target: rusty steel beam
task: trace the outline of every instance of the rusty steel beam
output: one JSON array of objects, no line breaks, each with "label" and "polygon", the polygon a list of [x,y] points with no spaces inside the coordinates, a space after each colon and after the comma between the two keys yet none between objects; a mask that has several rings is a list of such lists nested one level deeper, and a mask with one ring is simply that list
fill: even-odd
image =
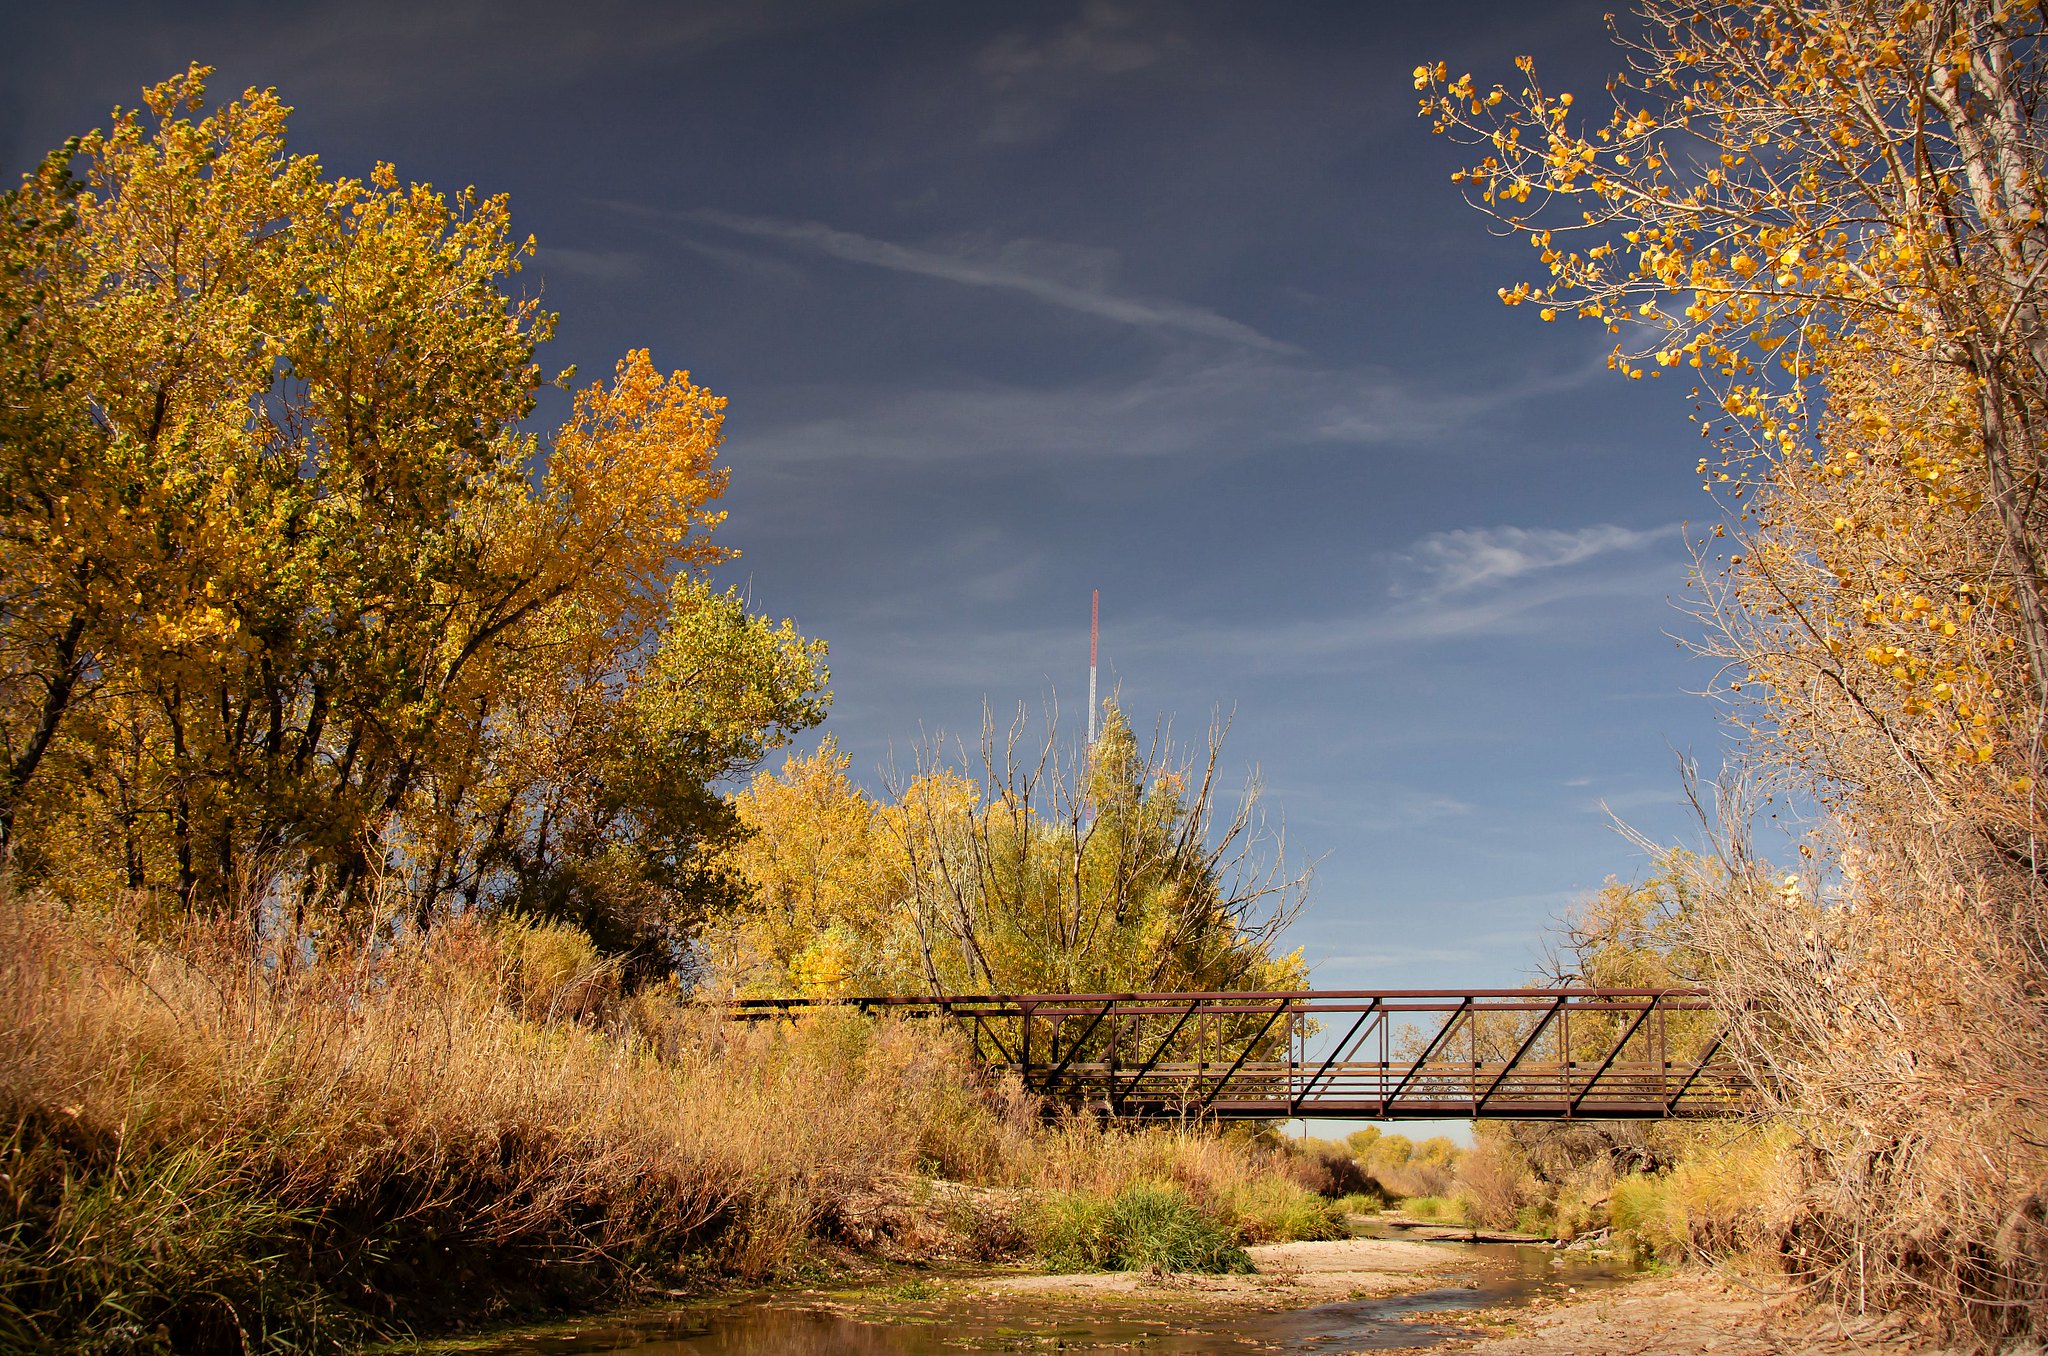
[{"label": "rusty steel beam", "polygon": [[[1412,1119],[1650,1119],[1726,1115],[1739,1111],[1749,1086],[1723,1050],[1726,1024],[1717,1024],[1673,1062],[1670,1013],[1714,1011],[1702,990],[1554,986],[1492,990],[1268,991],[1102,994],[1010,994],[735,1000],[721,1006],[733,1020],[794,1019],[806,1011],[836,1008],[958,1020],[984,1062],[1016,1071],[1028,1088],[1049,1098],[1128,1117]],[[1307,1031],[1318,1018],[1349,1028],[1320,1057],[1309,1053]],[[1040,1020],[1050,1022],[1051,1051],[1035,1051],[1030,1029]],[[1063,1019],[1077,1019],[1082,1030],[1060,1049]],[[1628,1046],[1641,1033],[1652,1058],[1629,1058]],[[1535,1056],[1546,1033],[1555,1033],[1556,1058]],[[1398,1020],[1407,1034],[1397,1043],[1390,1036]],[[1574,1014],[1610,1020],[1573,1023]]]}]

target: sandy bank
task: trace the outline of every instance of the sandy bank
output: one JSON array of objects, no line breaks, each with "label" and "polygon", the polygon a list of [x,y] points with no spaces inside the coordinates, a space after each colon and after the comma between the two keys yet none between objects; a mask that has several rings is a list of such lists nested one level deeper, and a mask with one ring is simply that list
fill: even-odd
[{"label": "sandy bank", "polygon": [[1156,1278],[1137,1273],[1103,1273],[999,1277],[977,1283],[977,1288],[996,1294],[1048,1294],[1086,1296],[1171,1292],[1263,1304],[1283,1301],[1290,1304],[1313,1303],[1336,1297],[1371,1298],[1414,1288],[1415,1278],[1441,1272],[1471,1269],[1471,1260],[1446,1249],[1396,1239],[1354,1239],[1262,1245],[1248,1249],[1259,1274],[1240,1276],[1176,1276]]},{"label": "sandy bank", "polygon": [[1561,1302],[1538,1300],[1526,1306],[1481,1311],[1479,1322],[1498,1329],[1491,1335],[1435,1345],[1432,1352],[1462,1352],[1480,1356],[1690,1356],[1704,1352],[1719,1356],[1841,1356],[1869,1353],[1893,1356],[1953,1356],[1953,1350],[1928,1343],[1892,1319],[1880,1316],[1846,1319],[1791,1313],[1775,1296],[1708,1276],[1648,1278],[1579,1299]]}]

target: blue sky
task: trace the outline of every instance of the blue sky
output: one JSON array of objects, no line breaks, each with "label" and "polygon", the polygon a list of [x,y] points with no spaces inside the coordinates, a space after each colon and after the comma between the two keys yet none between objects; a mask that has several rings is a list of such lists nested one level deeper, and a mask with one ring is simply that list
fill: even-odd
[{"label": "blue sky", "polygon": [[1235,712],[1228,757],[1238,776],[1256,764],[1291,851],[1318,864],[1313,903],[1295,931],[1321,988],[1498,986],[1523,978],[1556,914],[1608,875],[1642,869],[1602,805],[1659,838],[1697,836],[1678,791],[1677,754],[1717,766],[1727,739],[1703,690],[1714,673],[1684,652],[1685,519],[1710,519],[1684,387],[1612,378],[1601,333],[1502,308],[1494,294],[1532,263],[1527,246],[1494,238],[1447,181],[1457,155],[1415,118],[1411,68],[1440,58],[1494,80],[1532,52],[1552,89],[1598,90],[1613,59],[1597,4],[828,3],[805,0],[354,3],[0,6],[0,150],[10,174],[194,58],[219,67],[215,91],[274,84],[295,107],[294,142],[345,173],[388,158],[405,177],[505,192],[542,249],[529,279],[564,317],[549,359],[595,378],[631,346],[727,395],[731,578],[832,646],[835,735],[870,781],[936,731],[974,736],[985,700],[1000,716],[1058,695],[1070,729],[1084,725],[1089,590],[1102,589],[1104,672],[1141,728],[1167,716],[1198,738],[1215,711]]}]

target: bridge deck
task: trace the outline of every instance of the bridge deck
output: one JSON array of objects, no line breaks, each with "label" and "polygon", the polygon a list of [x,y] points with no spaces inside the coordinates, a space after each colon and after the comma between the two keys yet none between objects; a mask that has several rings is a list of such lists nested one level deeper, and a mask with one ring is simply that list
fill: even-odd
[{"label": "bridge deck", "polygon": [[1057,1101],[1123,1117],[1245,1119],[1650,1119],[1733,1115],[1749,1086],[1723,1052],[1723,1023],[1700,990],[1561,987],[1456,992],[1432,990],[993,995],[739,1000],[730,1009],[741,1020],[793,1018],[809,1010],[840,1008],[954,1019],[966,1030],[980,1059],[1015,1073],[1029,1090]]}]

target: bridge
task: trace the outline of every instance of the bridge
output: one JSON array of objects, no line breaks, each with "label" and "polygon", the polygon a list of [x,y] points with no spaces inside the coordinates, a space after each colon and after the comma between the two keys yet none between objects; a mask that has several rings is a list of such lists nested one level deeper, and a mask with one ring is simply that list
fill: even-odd
[{"label": "bridge", "polygon": [[735,1000],[729,1012],[740,1021],[794,1019],[811,1010],[845,1009],[956,1021],[986,1064],[1015,1073],[1027,1089],[1060,1103],[1125,1118],[1423,1120],[1479,1118],[1560,1120],[1700,1118],[1738,1114],[1750,1085],[1724,1053],[1725,1025],[1701,990],[1552,987],[1455,992],[1432,990],[1064,994]]}]

